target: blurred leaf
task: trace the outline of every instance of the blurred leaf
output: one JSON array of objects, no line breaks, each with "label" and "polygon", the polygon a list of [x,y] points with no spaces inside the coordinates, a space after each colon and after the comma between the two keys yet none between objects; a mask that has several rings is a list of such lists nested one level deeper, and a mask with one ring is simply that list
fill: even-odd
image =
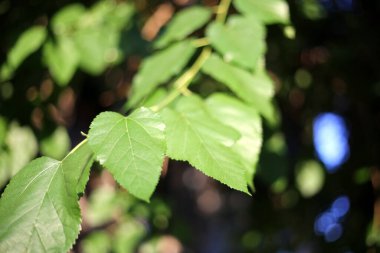
[{"label": "blurred leaf", "polygon": [[92,233],[82,241],[82,248],[84,253],[106,253],[111,252],[112,243],[111,242],[111,238],[109,234],[105,231],[99,231]]},{"label": "blurred leaf", "polygon": [[13,74],[14,69],[9,65],[7,64],[9,63],[5,63],[1,66],[0,71],[0,78],[1,82],[3,80],[7,80],[11,78]]},{"label": "blurred leaf", "polygon": [[269,24],[278,23],[288,24],[290,22],[289,15],[289,8],[287,2],[283,0],[234,0],[233,3],[236,9],[242,13],[247,15],[251,15],[256,17],[265,23]]},{"label": "blurred leaf", "polygon": [[326,17],[326,12],[320,2],[316,0],[304,0],[301,2],[302,6],[302,10],[304,15],[308,18],[312,20],[317,20]]},{"label": "blurred leaf", "polygon": [[77,23],[84,14],[86,11],[85,7],[81,4],[77,3],[73,4],[71,4],[59,10],[53,17],[51,23],[52,23],[52,27],[55,33],[59,35],[62,35],[74,32],[75,27]]},{"label": "blurred leaf", "polygon": [[162,122],[158,114],[154,113],[146,108],[141,108],[126,117],[114,112],[104,112],[97,116],[91,125],[89,133],[89,143],[95,154],[98,161],[110,171],[118,182],[132,194],[141,199],[148,201],[154,190],[158,182],[164,157],[165,147],[165,139],[164,132],[165,126]]},{"label": "blurred leaf", "polygon": [[195,52],[195,48],[190,40],[184,40],[156,53],[145,59],[133,80],[131,93],[129,97],[128,106],[130,108],[135,106],[145,97],[153,91],[162,83],[166,82],[174,75],[178,74],[185,66]]},{"label": "blurred leaf", "polygon": [[205,25],[210,18],[212,14],[211,10],[205,7],[199,6],[193,6],[185,9],[177,13],[170,22],[167,28],[164,33],[156,42],[156,47],[161,48],[166,46],[173,41],[177,41],[181,40],[185,38],[196,30]]},{"label": "blurred leaf", "polygon": [[4,118],[0,116],[0,150],[5,140],[7,132],[7,122]]},{"label": "blurred leaf", "polygon": [[112,13],[112,15],[109,15],[105,16],[105,21],[108,23],[106,24],[113,27],[118,31],[124,29],[126,25],[131,18],[134,13],[134,5],[123,2],[117,3],[119,4],[114,5],[114,9]]},{"label": "blurred leaf", "polygon": [[207,99],[207,103],[209,110],[213,117],[214,117],[224,124],[233,128],[239,132],[241,136],[240,138],[233,147],[234,151],[241,156],[241,161],[245,163],[248,170],[247,173],[247,182],[253,189],[253,179],[256,169],[256,164],[258,160],[262,143],[262,132],[261,119],[258,113],[250,107],[237,99],[227,95],[221,94],[215,94]]},{"label": "blurred leaf", "polygon": [[23,128],[16,123],[12,123],[9,128],[9,130],[5,142],[8,148],[9,152],[9,163],[8,165],[9,175],[12,176],[14,175],[20,170],[30,161],[37,155],[38,150],[38,146],[37,141],[32,131],[29,127],[24,126]]},{"label": "blurred leaf", "polygon": [[105,27],[100,27],[92,29],[87,29],[77,33],[75,37],[76,44],[80,57],[79,62],[81,69],[87,72],[94,75],[99,75],[104,71],[108,64],[113,63],[118,60],[120,51],[118,50],[119,38],[120,34],[116,31]]},{"label": "blurred leaf", "polygon": [[208,58],[208,59],[202,68],[202,71],[228,87],[239,97],[245,101],[253,105],[253,107],[257,110],[267,119],[274,122],[274,109],[271,103],[271,99],[274,94],[274,89],[272,81],[265,72],[259,71],[253,74],[224,62],[219,56],[214,54]]},{"label": "blurred leaf", "polygon": [[49,69],[50,72],[55,81],[60,85],[63,86],[67,85],[72,78],[76,71],[79,61],[78,51],[77,50],[74,43],[68,38],[63,37],[59,37],[57,43],[50,41],[47,42],[44,47],[44,55],[43,55],[45,63]]},{"label": "blurred leaf", "polygon": [[150,107],[155,105],[161,101],[166,97],[168,93],[166,89],[162,88],[157,88],[151,95],[147,97],[143,104],[144,107]]},{"label": "blurred leaf", "polygon": [[118,211],[119,213],[118,207],[119,208],[117,200],[117,196],[114,188],[107,185],[103,185],[94,189],[90,196],[89,200],[89,204],[87,208],[86,221],[92,226],[99,226],[111,220],[115,216]]},{"label": "blurred leaf", "polygon": [[308,198],[313,196],[319,192],[322,188],[324,183],[325,176],[324,174],[324,170],[320,164],[314,160],[310,160],[298,165],[296,171],[296,183],[299,190],[303,197]]},{"label": "blurred leaf", "polygon": [[215,22],[209,25],[206,31],[207,36],[211,44],[218,52],[222,54],[225,61],[236,63],[248,69],[252,69],[257,65],[258,61],[264,54],[266,47],[264,39],[265,39],[265,28],[258,20],[253,17],[233,16],[229,18],[226,26],[218,22]]},{"label": "blurred leaf", "polygon": [[14,177],[6,188],[0,201],[0,252],[67,252],[73,244],[79,232],[81,220],[77,194],[76,190],[83,165],[88,166],[88,157],[75,153],[83,151],[86,147],[84,143],[68,155],[64,160],[60,161],[45,157],[39,158],[30,163]]},{"label": "blurred leaf", "polygon": [[132,253],[136,252],[136,248],[141,239],[145,236],[146,232],[144,225],[137,221],[131,220],[132,221],[122,223],[117,229],[115,233],[113,247],[114,252],[117,253]]},{"label": "blurred leaf", "polygon": [[355,183],[358,184],[363,184],[369,182],[371,179],[370,169],[365,167],[363,168],[357,169],[354,174],[353,178]]},{"label": "blurred leaf", "polygon": [[66,155],[70,148],[71,144],[70,139],[66,130],[64,127],[59,127],[55,129],[55,131],[49,136],[48,136],[40,141],[40,148],[42,155],[43,155],[56,159],[61,159]]},{"label": "blurred leaf", "polygon": [[201,99],[195,96],[189,96],[178,99],[175,110],[166,108],[162,113],[162,116],[166,125],[167,151],[167,155],[171,158],[177,160],[187,161],[196,168],[211,177],[225,184],[234,189],[248,193],[246,181],[246,168],[241,164],[239,156],[232,151],[232,147],[240,137],[238,132],[228,127],[213,119],[212,115],[208,113],[204,104]]},{"label": "blurred leaf", "polygon": [[41,47],[42,44],[45,40],[47,34],[46,32],[46,28],[38,26],[33,26],[21,34],[16,43],[11,49],[8,55],[8,63],[14,70],[31,54]]}]

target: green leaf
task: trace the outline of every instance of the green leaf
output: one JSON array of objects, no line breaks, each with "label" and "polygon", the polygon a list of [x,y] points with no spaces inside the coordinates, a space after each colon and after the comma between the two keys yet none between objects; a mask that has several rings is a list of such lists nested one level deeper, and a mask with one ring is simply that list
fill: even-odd
[{"label": "green leaf", "polygon": [[247,177],[248,182],[252,188],[253,186],[253,177],[256,170],[256,166],[259,156],[262,144],[262,126],[261,119],[257,111],[246,104],[233,97],[223,94],[215,94],[208,98],[206,102],[212,116],[224,124],[231,127],[240,133],[241,137],[233,147],[235,152],[240,155],[242,161],[245,163],[248,170]]},{"label": "green leaf", "polygon": [[[46,157],[39,158],[33,161],[29,164],[14,177],[6,188],[0,201],[0,252],[14,253],[25,252],[67,252],[73,244],[79,232],[81,220],[77,194],[78,176],[82,170],[81,166],[85,163],[87,167],[88,156],[76,155],[76,152],[71,152],[62,162]],[[82,145],[76,150],[82,152],[86,145]]]},{"label": "green leaf", "polygon": [[63,35],[72,32],[73,29],[77,24],[81,17],[85,14],[86,10],[84,6],[82,4],[76,3],[75,4],[71,4],[63,8],[53,16],[51,23],[52,23],[52,27],[55,33],[59,35]]},{"label": "green leaf", "polygon": [[250,15],[254,16],[262,21],[267,24],[280,23],[286,24],[290,23],[289,12],[289,8],[287,2],[283,0],[234,0],[233,3],[236,9],[242,13],[246,15]]},{"label": "green leaf", "polygon": [[93,153],[87,141],[87,139],[76,146],[66,157],[63,161],[66,169],[65,176],[71,180],[69,181],[75,182],[76,186],[76,191],[78,195],[81,195],[84,191],[89,178],[90,169],[93,163],[95,158]]},{"label": "green leaf", "polygon": [[74,75],[78,65],[79,61],[78,52],[76,48],[74,43],[68,38],[63,37],[59,37],[57,43],[53,43],[52,41],[48,41],[45,45],[43,55],[45,63],[49,69],[51,74],[56,82],[60,85],[63,86],[67,85]]},{"label": "green leaf", "polygon": [[207,175],[225,184],[234,189],[248,193],[246,181],[246,170],[244,166],[240,161],[240,157],[233,151],[232,147],[240,137],[238,132],[214,119],[211,114],[207,111],[205,106],[201,99],[194,96],[180,98],[176,105],[175,110],[167,108],[161,113],[166,126],[167,150],[167,155],[173,159],[187,161],[192,165]]},{"label": "green leaf", "polygon": [[24,126],[22,127],[15,123],[11,123],[5,142],[8,148],[9,156],[8,164],[9,176],[13,176],[20,170],[30,161],[37,155],[38,150],[38,146],[37,141],[34,135],[32,130],[28,127]]},{"label": "green leaf", "polygon": [[253,74],[224,62],[220,57],[214,54],[215,55],[210,56],[203,66],[202,71],[228,87],[239,97],[245,101],[253,105],[255,109],[259,111],[264,116],[270,119],[273,117],[273,107],[270,101],[274,94],[274,87],[272,81],[264,71],[257,71]]},{"label": "green leaf", "polygon": [[131,93],[127,106],[130,108],[135,106],[145,97],[157,88],[161,84],[169,80],[173,76],[179,73],[186,65],[194,53],[196,48],[195,48],[190,40],[184,40],[186,41],[179,42],[165,49],[158,52],[146,59],[144,61],[139,71],[133,80]]},{"label": "green leaf", "polygon": [[199,6],[194,6],[185,9],[177,13],[173,18],[169,24],[165,32],[157,41],[155,45],[156,47],[161,48],[166,46],[170,43],[174,41],[178,41],[184,39],[193,32],[201,27],[207,23],[210,18],[212,14],[211,10],[205,7]]},{"label": "green leaf", "polygon": [[127,26],[126,25],[133,15],[135,10],[134,9],[134,5],[123,2],[119,2],[121,3],[114,4],[114,8],[112,14],[113,15],[110,15],[104,16],[107,23],[107,25],[111,26],[114,28],[119,31],[125,28]]},{"label": "green leaf", "polygon": [[158,182],[163,162],[165,150],[165,139],[164,132],[165,126],[162,122],[158,114],[154,113],[146,108],[140,108],[127,117],[125,117],[117,113],[109,112],[102,113],[95,118],[91,125],[89,133],[89,143],[96,156],[97,160],[111,172],[117,181],[133,195],[148,202]]},{"label": "green leaf", "polygon": [[215,22],[208,26],[206,33],[211,44],[218,52],[222,54],[225,61],[236,63],[246,68],[252,69],[257,65],[258,61],[264,54],[266,47],[264,39],[265,39],[265,27],[253,17],[233,16],[228,19],[226,26],[218,22]]},{"label": "green leaf", "polygon": [[70,148],[71,143],[67,132],[65,128],[63,127],[59,127],[55,129],[55,130],[52,134],[41,140],[40,145],[40,150],[42,154],[43,155],[56,159],[61,159],[66,155]]},{"label": "green leaf", "polygon": [[41,47],[42,43],[45,41],[47,34],[46,27],[35,26],[30,28],[21,34],[16,43],[9,52],[8,57],[8,63],[14,70],[31,54]]}]

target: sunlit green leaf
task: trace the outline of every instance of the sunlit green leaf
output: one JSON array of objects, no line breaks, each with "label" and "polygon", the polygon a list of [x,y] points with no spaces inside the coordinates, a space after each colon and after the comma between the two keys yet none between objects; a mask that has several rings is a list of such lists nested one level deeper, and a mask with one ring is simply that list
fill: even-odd
[{"label": "sunlit green leaf", "polygon": [[90,169],[94,161],[95,156],[89,146],[87,140],[81,143],[71,151],[63,161],[66,168],[69,168],[65,172],[65,176],[71,181],[76,182],[76,191],[78,195],[81,195],[84,191],[89,178]]},{"label": "sunlit green leaf", "polygon": [[239,133],[231,128],[222,124],[218,121],[213,119],[212,115],[207,110],[201,99],[195,96],[182,97],[176,104],[175,110],[166,108],[162,113],[162,116],[166,125],[167,147],[167,155],[173,159],[187,161],[192,165],[207,175],[225,184],[234,189],[247,192],[246,173],[246,169],[240,161],[240,156],[234,153],[232,147],[240,137]]},{"label": "sunlit green leaf", "polygon": [[8,63],[14,70],[31,54],[40,48],[46,37],[47,33],[45,27],[33,26],[21,34],[16,43],[11,49],[8,55]]},{"label": "sunlit green leaf", "polygon": [[253,69],[256,65],[259,59],[261,58],[265,51],[265,27],[253,17],[233,16],[228,19],[228,23],[224,25],[218,22],[215,22],[208,26],[206,33],[209,40],[212,45],[218,52],[222,54],[225,61],[236,63],[246,68]]},{"label": "sunlit green leaf", "polygon": [[40,145],[40,150],[43,155],[56,159],[61,159],[66,155],[70,148],[70,139],[66,130],[64,127],[59,127],[55,129],[55,130],[52,134],[41,140]]},{"label": "sunlit green leaf", "polygon": [[158,182],[164,157],[165,147],[165,141],[164,132],[165,126],[158,115],[146,108],[142,108],[135,111],[127,117],[125,117],[117,113],[109,112],[102,113],[95,118],[91,125],[89,133],[89,142],[91,147],[96,155],[97,160],[103,165],[112,173],[116,180],[132,194],[141,199],[148,201],[154,190]]},{"label": "sunlit green leaf", "polygon": [[222,60],[221,58],[214,54],[209,58],[203,66],[202,71],[228,87],[239,97],[253,106],[257,110],[267,118],[273,118],[274,110],[270,100],[274,94],[274,87],[272,81],[265,72],[258,71],[254,74],[231,65]]},{"label": "sunlit green leaf", "polygon": [[189,39],[184,41],[179,42],[169,47],[154,54],[150,58],[145,59],[139,71],[133,79],[132,89],[128,103],[128,107],[135,107],[140,101],[154,90],[161,84],[169,80],[174,75],[178,74],[186,65],[195,51],[195,48]]},{"label": "sunlit green leaf", "polygon": [[72,78],[77,68],[79,61],[78,51],[77,50],[74,43],[68,38],[60,37],[56,43],[49,41],[45,44],[44,49],[44,55],[43,55],[45,63],[48,67],[52,76],[57,83],[62,86],[67,85]]},{"label": "sunlit green leaf", "polygon": [[234,0],[233,2],[236,9],[245,14],[254,16],[266,23],[270,24],[275,23],[282,23],[286,24],[290,22],[289,17],[289,8],[287,2],[284,0]]},{"label": "sunlit green leaf", "polygon": [[212,14],[211,10],[207,8],[200,6],[194,6],[185,9],[177,13],[170,22],[166,30],[162,36],[156,41],[156,46],[160,48],[164,47],[173,41],[177,41],[185,38],[193,32],[203,26],[210,18]]},{"label": "sunlit green leaf", "polygon": [[256,164],[258,160],[262,143],[262,130],[261,119],[258,113],[254,109],[235,98],[222,94],[215,94],[208,98],[206,102],[210,112],[214,118],[218,119],[220,122],[233,128],[239,132],[241,136],[240,138],[233,147],[234,151],[239,154],[243,161],[247,166],[248,171],[247,175],[248,183],[253,187],[253,179],[256,169]]},{"label": "sunlit green leaf", "polygon": [[70,249],[78,235],[80,228],[80,213],[77,194],[78,176],[80,176],[82,169],[82,165],[88,166],[88,157],[85,155],[76,155],[76,151],[81,151],[86,147],[85,143],[60,162],[46,157],[38,158],[30,163],[13,178],[0,199],[0,251],[12,253],[27,252],[66,252]]}]

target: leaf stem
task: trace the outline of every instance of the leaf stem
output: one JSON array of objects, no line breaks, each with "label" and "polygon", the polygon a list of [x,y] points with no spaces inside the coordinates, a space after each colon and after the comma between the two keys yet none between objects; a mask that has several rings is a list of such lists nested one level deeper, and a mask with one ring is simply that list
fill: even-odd
[{"label": "leaf stem", "polygon": [[158,111],[168,105],[176,99],[180,94],[184,93],[188,93],[187,88],[196,75],[198,73],[202,66],[211,54],[211,48],[209,47],[205,47],[200,54],[192,66],[179,77],[174,83],[174,85],[175,89],[171,92],[170,92],[166,98],[156,105],[149,108],[153,111]]},{"label": "leaf stem", "polygon": [[216,21],[222,23],[224,23],[226,19],[231,2],[231,0],[221,0],[221,1],[218,7],[218,13],[217,11]]},{"label": "leaf stem", "polygon": [[204,37],[204,38],[195,39],[193,42],[193,44],[197,47],[202,47],[206,46],[210,44],[207,38]]},{"label": "leaf stem", "polygon": [[[175,100],[178,96],[182,94],[186,95],[191,94],[188,89],[188,87],[203,65],[212,53],[212,49],[208,46],[210,42],[205,38],[201,38],[194,41],[195,45],[198,47],[203,47],[202,51],[192,66],[179,77],[174,83],[174,89],[160,102],[156,105],[150,107],[151,110],[156,112],[161,110]],[[225,22],[231,2],[231,0],[221,0],[220,4],[218,5],[217,10],[216,21],[221,23]]]}]

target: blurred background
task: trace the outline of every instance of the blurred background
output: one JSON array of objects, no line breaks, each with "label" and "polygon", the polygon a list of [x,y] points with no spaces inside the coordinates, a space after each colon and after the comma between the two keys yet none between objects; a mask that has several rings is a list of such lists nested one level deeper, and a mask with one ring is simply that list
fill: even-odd
[{"label": "blurred background", "polygon": [[[255,180],[256,192],[251,197],[232,190],[205,176],[185,163],[170,161],[165,165],[160,182],[150,204],[136,200],[118,186],[107,172],[95,165],[85,194],[80,200],[83,216],[82,231],[72,252],[96,253],[109,252],[169,253],[190,252],[211,253],[238,252],[315,253],[324,252],[349,253],[380,253],[380,0],[288,0],[293,28],[276,25],[268,27],[266,65],[276,86],[276,102],[281,120],[276,125],[264,124],[264,142]],[[216,5],[216,0],[182,0],[132,1],[86,0],[79,2],[71,0],[0,0],[0,186],[2,191],[11,177],[37,155],[45,155],[60,159],[83,138],[81,131],[86,133],[93,118],[104,110],[122,111],[132,79],[142,59],[153,51],[152,43],[175,12],[193,4]],[[74,54],[72,42],[66,38],[72,38],[79,50]],[[80,18],[80,26],[72,26]],[[47,37],[43,49],[38,49]]]}]

